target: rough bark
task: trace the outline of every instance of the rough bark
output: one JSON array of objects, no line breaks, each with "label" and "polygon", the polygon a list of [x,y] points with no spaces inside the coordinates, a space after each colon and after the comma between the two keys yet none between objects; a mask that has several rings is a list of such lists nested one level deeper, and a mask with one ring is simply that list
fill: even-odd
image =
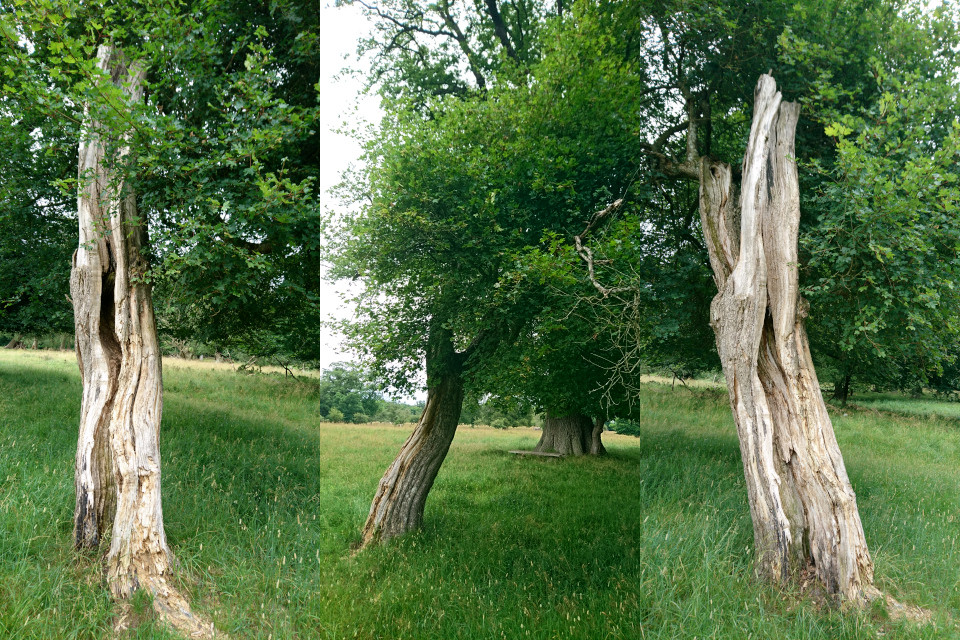
[{"label": "rough bark", "polygon": [[754,528],[758,573],[775,581],[786,581],[810,566],[831,593],[860,604],[880,595],[873,585],[873,568],[852,490],[817,381],[804,328],[807,307],[798,294],[797,239],[799,220],[799,189],[794,158],[794,135],[799,109],[795,104],[783,103],[771,76],[762,76],[756,91],[753,123],[743,166],[742,189],[739,209],[729,166],[703,158],[700,163],[702,224],[718,292],[710,311],[739,437]]},{"label": "rough bark", "polygon": [[[87,113],[88,132],[80,146],[79,172],[83,188],[78,199],[79,245],[74,255],[70,284],[75,316],[76,348],[83,389],[76,469],[75,544],[79,547],[98,547],[108,526],[111,531],[105,574],[112,596],[124,600],[141,587],[154,595],[154,607],[164,621],[191,637],[211,637],[213,627],[192,614],[187,603],[166,581],[173,559],[166,540],[162,517],[159,438],[162,394],[161,364],[150,284],[142,279],[148,267],[143,249],[147,232],[137,215],[135,194],[124,184],[116,168],[126,155],[125,140],[107,140],[97,133],[98,123]],[[128,65],[120,51],[105,45],[98,50],[98,65],[132,104],[140,100],[145,69],[137,64]]]},{"label": "rough bark", "polygon": [[596,432],[594,422],[590,417],[580,414],[557,416],[548,412],[544,420],[540,439],[534,451],[541,452],[555,452],[565,455],[578,456],[592,454],[597,455],[605,452],[600,437],[600,433]]},{"label": "rough bark", "polygon": [[462,408],[464,393],[464,384],[462,376],[462,357],[454,349],[450,330],[439,328],[439,324],[431,329],[427,354],[428,392],[426,405],[416,427],[381,480],[362,533],[362,547],[375,544],[417,529],[422,523],[426,498],[434,482],[457,429]]}]

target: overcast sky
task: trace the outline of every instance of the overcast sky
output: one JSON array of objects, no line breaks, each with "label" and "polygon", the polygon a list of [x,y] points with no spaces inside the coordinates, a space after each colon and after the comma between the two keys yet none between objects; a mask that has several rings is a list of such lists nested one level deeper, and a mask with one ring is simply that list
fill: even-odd
[{"label": "overcast sky", "polygon": [[[332,1],[321,7],[320,23],[321,61],[321,154],[320,169],[321,205],[326,210],[337,211],[341,206],[328,191],[339,182],[341,173],[360,158],[361,149],[357,142],[333,131],[348,123],[348,129],[378,122],[380,113],[377,100],[370,96],[361,96],[362,82],[348,75],[340,75],[345,66],[358,67],[355,51],[358,40],[368,33],[368,23],[356,7],[334,7]],[[319,363],[325,368],[332,362],[351,359],[349,355],[338,350],[340,339],[331,333],[327,341],[326,357]],[[325,296],[329,314],[337,318],[349,316],[349,310],[342,306],[336,288],[331,286]]]}]

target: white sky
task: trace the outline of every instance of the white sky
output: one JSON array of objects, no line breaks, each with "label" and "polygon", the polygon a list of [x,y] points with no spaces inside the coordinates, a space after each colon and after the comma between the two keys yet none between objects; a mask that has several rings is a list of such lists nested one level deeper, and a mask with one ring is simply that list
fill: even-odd
[{"label": "white sky", "polygon": [[[321,149],[320,172],[321,206],[326,210],[342,210],[341,205],[328,191],[340,181],[341,173],[360,159],[361,146],[348,136],[335,133],[335,129],[360,129],[380,119],[379,103],[375,96],[362,96],[362,81],[341,72],[345,67],[359,67],[356,54],[357,41],[368,34],[369,24],[357,7],[335,7],[332,2],[321,7],[320,19],[321,69],[320,101]],[[331,317],[339,319],[349,317],[351,311],[342,304],[339,294],[345,286],[329,286],[324,296],[327,310]],[[325,355],[319,364],[325,368],[332,362],[350,360],[350,354],[340,351],[340,337],[331,333],[325,346]]]}]

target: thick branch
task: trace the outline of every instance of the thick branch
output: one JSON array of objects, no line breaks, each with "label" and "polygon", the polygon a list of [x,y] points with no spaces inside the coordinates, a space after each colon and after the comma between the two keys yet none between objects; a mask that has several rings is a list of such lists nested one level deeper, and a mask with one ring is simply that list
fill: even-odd
[{"label": "thick branch", "polygon": [[510,40],[508,32],[502,16],[500,13],[496,0],[486,0],[486,5],[488,14],[493,22],[495,34],[503,46],[508,56],[515,61],[520,62],[518,55]]}]

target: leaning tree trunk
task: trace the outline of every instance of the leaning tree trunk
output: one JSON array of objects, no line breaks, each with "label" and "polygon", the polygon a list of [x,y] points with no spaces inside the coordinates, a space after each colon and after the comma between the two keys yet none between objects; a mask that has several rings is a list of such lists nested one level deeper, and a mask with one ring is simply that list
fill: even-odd
[{"label": "leaning tree trunk", "polygon": [[[83,388],[76,470],[75,544],[79,547],[98,547],[112,519],[110,546],[106,561],[106,579],[113,596],[123,600],[142,587],[153,594],[155,607],[163,620],[192,637],[210,637],[213,627],[192,615],[186,602],[166,581],[173,559],[165,537],[161,503],[159,434],[162,393],[161,365],[150,285],[143,277],[148,269],[143,247],[147,229],[137,217],[136,196],[123,182],[119,168],[127,153],[124,140],[108,140],[97,131],[101,126],[88,108],[86,138],[81,142],[79,173],[84,185],[78,200],[80,242],[74,257],[70,283],[75,316],[76,348]],[[98,65],[131,104],[140,100],[145,70],[140,64],[127,65],[120,52],[105,44],[98,50]]]},{"label": "leaning tree trunk", "polygon": [[754,528],[758,573],[776,581],[786,581],[810,566],[830,592],[854,602],[864,603],[880,595],[873,585],[873,570],[854,495],[819,388],[804,327],[807,305],[798,295],[797,242],[799,219],[799,189],[794,156],[794,134],[800,107],[782,102],[772,77],[764,75],[758,84],[751,132],[745,157],[739,210],[729,165],[702,159],[700,189],[702,223],[718,292],[710,311],[739,437]]},{"label": "leaning tree trunk", "polygon": [[[596,430],[594,421],[590,417],[580,414],[573,414],[562,416],[556,416],[548,412],[545,417],[542,428],[541,437],[535,449],[538,452],[555,452],[565,455],[578,456],[592,454],[596,455],[605,453],[600,436],[600,431]],[[602,422],[599,428],[602,432]]]},{"label": "leaning tree trunk", "polygon": [[21,333],[15,333],[13,337],[10,341],[5,347],[7,349],[15,349],[21,346]]},{"label": "leaning tree trunk", "polygon": [[464,391],[461,359],[454,349],[450,332],[446,329],[431,328],[430,343],[427,354],[428,392],[426,405],[416,427],[381,480],[362,533],[362,547],[395,537],[419,528],[422,523],[426,499],[452,442],[458,425],[463,403]]}]

